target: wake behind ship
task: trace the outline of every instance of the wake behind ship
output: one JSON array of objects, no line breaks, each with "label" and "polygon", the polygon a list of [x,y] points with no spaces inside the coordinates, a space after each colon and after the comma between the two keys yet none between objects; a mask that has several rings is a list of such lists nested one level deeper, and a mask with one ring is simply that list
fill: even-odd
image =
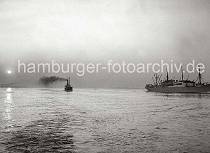
[{"label": "wake behind ship", "polygon": [[197,81],[185,80],[184,81],[183,72],[182,70],[182,75],[181,80],[179,80],[169,79],[168,71],[167,73],[166,80],[161,80],[161,75],[156,74],[154,75],[155,83],[153,84],[148,84],[144,87],[150,92],[154,92],[169,93],[210,93],[210,84],[202,82],[202,76],[200,70],[199,68],[199,71]]}]

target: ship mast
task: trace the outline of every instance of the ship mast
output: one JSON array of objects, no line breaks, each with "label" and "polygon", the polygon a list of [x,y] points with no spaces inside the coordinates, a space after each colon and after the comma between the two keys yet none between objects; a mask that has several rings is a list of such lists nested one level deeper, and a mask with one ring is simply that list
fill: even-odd
[{"label": "ship mast", "polygon": [[181,65],[181,81],[185,80],[184,79],[183,68],[183,67]]},{"label": "ship mast", "polygon": [[198,71],[199,71],[198,78],[198,84],[201,85],[202,83],[202,78],[201,74],[200,70],[201,71],[199,66]]},{"label": "ship mast", "polygon": [[167,74],[166,76],[167,82],[169,80],[169,76],[167,68],[166,69]]},{"label": "ship mast", "polygon": [[159,77],[157,73],[154,74],[155,80],[155,85],[158,85],[158,81]]}]

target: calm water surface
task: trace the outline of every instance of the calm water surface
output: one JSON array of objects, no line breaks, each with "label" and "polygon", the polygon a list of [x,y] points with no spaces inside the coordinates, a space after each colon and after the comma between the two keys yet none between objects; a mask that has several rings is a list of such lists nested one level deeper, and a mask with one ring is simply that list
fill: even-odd
[{"label": "calm water surface", "polygon": [[112,153],[167,152],[187,152],[191,153],[204,152],[210,152],[210,95],[197,95],[167,94],[148,93],[143,90],[131,90],[77,89],[72,93],[67,93],[60,89],[22,89],[0,88],[0,152],[9,153],[78,153]]}]

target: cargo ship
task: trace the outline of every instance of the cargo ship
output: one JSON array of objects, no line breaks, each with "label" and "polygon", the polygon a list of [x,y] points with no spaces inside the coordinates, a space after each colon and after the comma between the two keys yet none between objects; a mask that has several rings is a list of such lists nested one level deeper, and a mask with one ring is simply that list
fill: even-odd
[{"label": "cargo ship", "polygon": [[65,81],[67,81],[67,85],[66,83],[64,90],[67,92],[72,92],[73,90],[73,88],[70,83],[70,77]]},{"label": "cargo ship", "polygon": [[199,67],[198,72],[198,76],[196,81],[188,80],[189,79],[184,79],[183,70],[182,71],[182,75],[180,80],[169,79],[169,75],[167,69],[166,78],[165,80],[161,80],[161,75],[155,74],[154,75],[153,80],[155,80],[153,84],[146,84],[145,88],[146,88],[148,92],[152,92],[169,93],[210,93],[210,84],[202,82],[202,75]]}]

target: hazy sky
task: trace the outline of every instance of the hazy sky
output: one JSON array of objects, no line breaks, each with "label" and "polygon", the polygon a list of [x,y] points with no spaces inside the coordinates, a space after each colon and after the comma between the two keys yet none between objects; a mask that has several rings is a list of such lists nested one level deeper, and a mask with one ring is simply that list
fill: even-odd
[{"label": "hazy sky", "polygon": [[[39,60],[58,59],[62,62],[62,59],[95,60],[116,59],[134,61],[154,61],[162,58],[167,59],[171,58],[178,61],[186,61],[194,58],[209,65],[210,51],[210,0],[0,0],[0,81],[4,81],[4,73],[5,69],[14,67],[18,58],[25,60]],[[129,84],[131,80],[138,81],[136,75],[133,79],[132,76],[126,77],[120,76],[122,81]],[[104,79],[100,76],[95,84],[100,83],[100,78]],[[86,79],[91,83],[95,81],[88,78]],[[111,84],[117,81],[107,80]]]}]

